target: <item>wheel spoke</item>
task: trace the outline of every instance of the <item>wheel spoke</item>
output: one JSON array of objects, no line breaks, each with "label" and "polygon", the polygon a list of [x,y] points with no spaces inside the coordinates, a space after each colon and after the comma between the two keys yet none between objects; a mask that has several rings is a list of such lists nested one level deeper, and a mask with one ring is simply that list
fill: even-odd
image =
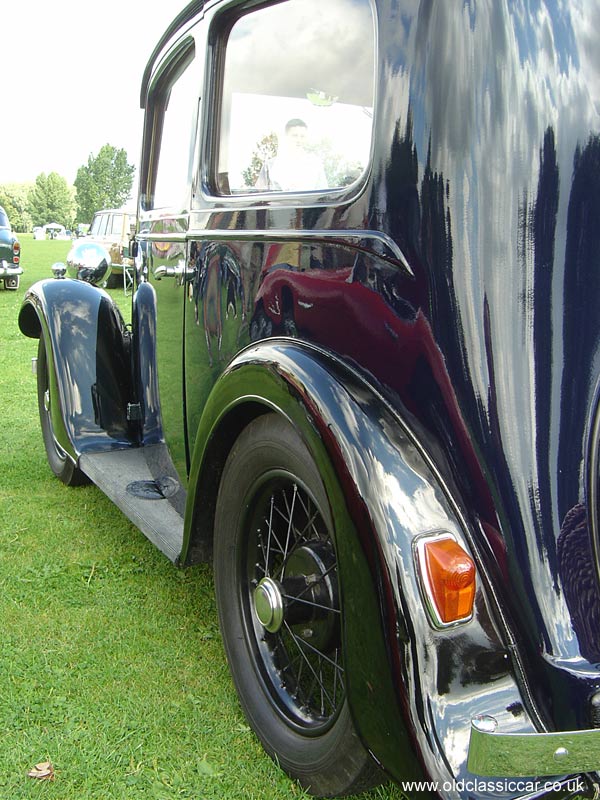
[{"label": "wheel spoke", "polygon": [[273,512],[274,498],[271,494],[270,503],[270,512],[269,519],[267,525],[268,535],[267,544],[267,548],[265,566],[265,575],[269,575],[270,549],[272,529],[272,518]]},{"label": "wheel spoke", "polygon": [[[337,570],[337,565],[334,564],[326,570],[322,575],[318,576],[316,581],[307,584],[306,588],[302,590],[299,594],[291,598],[292,602],[298,601],[299,602],[309,603],[311,602],[303,599],[304,595],[312,588]],[[332,611],[336,613],[340,613],[338,609],[326,607],[328,611]]]},{"label": "wheel spoke", "polygon": [[[319,678],[316,671],[307,655],[303,650],[301,644],[313,652],[322,659],[324,659],[333,665],[334,662],[332,661],[310,645],[306,640],[296,636],[287,623],[284,623],[287,630],[290,635],[291,639],[295,644],[305,663],[313,677],[313,682],[310,687],[314,686],[314,681],[319,682]],[[321,684],[321,690],[324,692],[328,699],[332,708],[335,708],[334,702]]]},{"label": "wheel spoke", "polygon": [[248,579],[249,603],[257,637],[257,657],[274,701],[294,722],[313,729],[332,724],[344,698],[343,668],[339,654],[340,618],[337,590],[337,566],[332,542],[318,507],[305,489],[293,478],[277,474],[261,487],[250,528],[253,532],[248,553]]},{"label": "wheel spoke", "polygon": [[281,571],[280,579],[283,580],[285,569],[292,527],[292,520],[293,520],[296,497],[298,493],[297,485],[293,484],[293,496],[291,509],[289,508],[286,494],[283,491],[283,496],[286,507],[288,511],[288,526],[286,536],[286,540]]},{"label": "wheel spoke", "polygon": [[310,500],[307,496],[307,506],[304,503],[300,495],[299,500],[305,512],[307,518],[307,522],[302,531],[298,533],[298,538],[305,541],[312,537],[307,537],[306,532],[309,528],[313,527],[314,538],[319,538],[319,533],[314,526],[314,522],[320,515],[317,508],[311,516],[310,507]]},{"label": "wheel spoke", "polygon": [[316,602],[304,599],[300,596],[294,596],[286,594],[281,595],[289,601],[289,606],[297,602],[314,608],[323,610],[329,613],[339,614],[342,612],[338,609],[332,608],[323,604],[317,603]]}]

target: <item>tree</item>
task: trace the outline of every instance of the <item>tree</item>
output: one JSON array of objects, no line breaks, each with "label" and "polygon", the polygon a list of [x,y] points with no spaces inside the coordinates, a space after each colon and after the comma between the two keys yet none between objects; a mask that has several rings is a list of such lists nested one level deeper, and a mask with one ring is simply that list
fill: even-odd
[{"label": "tree", "polygon": [[264,162],[268,159],[273,157],[277,154],[278,146],[278,138],[276,134],[272,132],[261,139],[256,145],[252,155],[250,164],[242,173],[246,187],[250,188],[255,186],[257,180],[262,168]]},{"label": "tree", "polygon": [[44,172],[38,175],[33,186],[29,191],[27,203],[27,209],[30,215],[34,226],[42,226],[50,222],[55,222],[70,228],[73,224],[74,212],[74,200],[73,191],[64,178],[55,172],[51,172],[47,176]]},{"label": "tree", "polygon": [[135,170],[135,166],[128,163],[126,150],[118,149],[106,143],[100,150],[97,156],[90,154],[87,165],[82,165],[78,170],[75,181],[77,210],[76,215],[76,221],[82,223],[91,222],[94,212],[104,208],[117,208],[122,206],[130,196]]},{"label": "tree", "polygon": [[32,224],[31,216],[28,211],[28,195],[32,185],[30,184],[17,184],[13,183],[0,186],[0,206],[2,206],[7,214],[13,229],[19,233],[31,230]]}]

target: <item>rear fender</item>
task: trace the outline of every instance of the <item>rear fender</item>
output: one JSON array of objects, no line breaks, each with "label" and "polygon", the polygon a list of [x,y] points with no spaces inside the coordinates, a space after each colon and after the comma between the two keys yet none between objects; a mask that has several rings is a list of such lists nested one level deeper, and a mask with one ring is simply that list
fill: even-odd
[{"label": "rear fender", "polygon": [[183,557],[209,551],[214,503],[220,472],[228,451],[241,429],[256,415],[273,410],[285,416],[299,432],[318,465],[327,493],[335,526],[344,621],[344,637],[347,689],[355,724],[366,746],[393,777],[405,780],[415,774],[415,752],[428,775],[465,778],[471,718],[480,713],[493,714],[504,730],[534,731],[534,727],[520,695],[481,574],[478,578],[475,615],[468,623],[440,631],[430,624],[422,600],[412,551],[416,538],[425,533],[447,530],[476,557],[463,519],[415,436],[383,398],[361,376],[319,349],[295,342],[272,339],[241,351],[216,383],[202,418],[191,468]]},{"label": "rear fender", "polygon": [[130,446],[136,442],[137,428],[128,419],[128,406],[133,400],[130,336],[117,307],[106,292],[81,281],[48,279],[34,284],[26,294],[19,315],[19,326],[22,333],[32,338],[44,337],[50,375],[51,389],[59,399],[59,404],[52,403],[54,432],[62,448],[75,460],[84,452],[108,450]]}]

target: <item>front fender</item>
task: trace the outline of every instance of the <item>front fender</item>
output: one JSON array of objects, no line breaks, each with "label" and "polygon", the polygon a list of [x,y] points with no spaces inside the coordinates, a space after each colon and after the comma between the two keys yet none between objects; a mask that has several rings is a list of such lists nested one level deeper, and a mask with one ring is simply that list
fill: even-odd
[{"label": "front fender", "polygon": [[513,675],[512,666],[480,573],[478,579],[475,616],[469,623],[441,631],[430,625],[421,599],[412,546],[420,534],[439,530],[450,531],[465,548],[473,550],[466,526],[449,493],[415,436],[393,408],[360,375],[319,349],[290,340],[271,340],[247,348],[234,359],[215,386],[203,413],[192,461],[186,525],[186,547],[195,547],[194,536],[214,488],[204,483],[206,463],[214,470],[215,442],[225,434],[232,439],[245,417],[273,409],[287,417],[301,434],[321,472],[334,519],[344,619],[348,694],[356,726],[365,744],[393,777],[405,780],[413,774],[415,751],[426,773],[440,780],[465,778],[471,719],[478,714],[493,714],[503,731],[535,731]]},{"label": "front fender", "polygon": [[62,447],[75,459],[84,452],[114,449],[129,446],[135,441],[135,432],[127,418],[127,406],[133,399],[130,351],[130,337],[117,307],[106,292],[81,281],[48,279],[34,284],[25,295],[18,319],[20,330],[27,336],[34,338],[44,337],[51,380],[59,399],[59,408],[53,418],[54,431]]}]

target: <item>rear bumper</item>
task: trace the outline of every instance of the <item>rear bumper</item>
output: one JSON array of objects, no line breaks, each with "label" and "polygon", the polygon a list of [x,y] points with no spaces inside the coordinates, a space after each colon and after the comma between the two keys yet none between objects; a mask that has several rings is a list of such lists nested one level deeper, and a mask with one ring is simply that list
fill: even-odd
[{"label": "rear bumper", "polygon": [[0,263],[0,279],[7,277],[12,277],[19,276],[23,274],[23,269],[18,265],[11,264],[5,260],[1,260]]},{"label": "rear bumper", "polygon": [[[542,793],[534,792],[528,796],[535,797],[558,791],[558,787],[563,785],[563,791],[568,788],[576,794],[585,794],[585,788],[590,784],[581,773],[593,773],[600,770],[600,729],[544,733],[496,733],[495,719],[483,716],[472,721],[468,755],[468,771],[488,779],[501,778],[505,784],[510,778],[519,779],[524,785],[528,776],[537,776],[530,781]],[[567,775],[576,776],[567,781],[562,777]]]},{"label": "rear bumper", "polygon": [[496,776],[551,776],[600,771],[600,729],[544,733],[499,733],[495,731],[494,720],[490,717],[482,717],[473,721],[471,729],[468,758],[468,770],[474,774],[491,777]]}]

